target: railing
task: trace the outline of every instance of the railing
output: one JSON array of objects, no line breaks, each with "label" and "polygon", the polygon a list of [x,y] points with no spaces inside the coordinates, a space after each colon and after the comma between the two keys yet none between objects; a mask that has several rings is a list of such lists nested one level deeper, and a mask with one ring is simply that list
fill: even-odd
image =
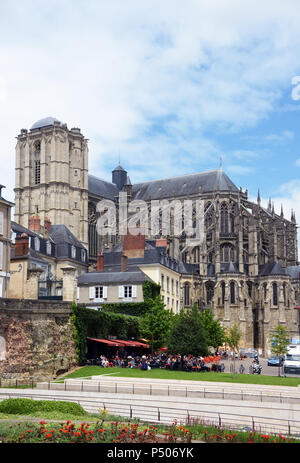
[{"label": "railing", "polygon": [[[34,399],[52,400],[57,401],[61,400],[75,402],[80,405],[89,412],[104,410],[113,415],[120,417],[132,419],[138,418],[142,421],[147,422],[165,424],[173,424],[174,422],[193,425],[194,424],[211,425],[222,428],[255,432],[266,432],[278,435],[279,434],[295,438],[300,437],[300,421],[288,419],[268,417],[264,418],[259,416],[234,413],[234,410],[229,413],[225,412],[203,411],[173,407],[171,403],[168,407],[161,406],[130,404],[119,402],[107,402],[102,400],[82,399],[57,395],[51,398],[47,395],[37,394]],[[0,399],[15,397],[19,395],[0,391]],[[25,393],[18,397],[26,397]],[[27,397],[32,398],[29,393]]]},{"label": "railing", "polygon": [[36,384],[34,381],[35,380],[28,380],[10,379],[6,379],[0,378],[0,388],[35,388]]},{"label": "railing", "polygon": [[198,386],[193,388],[186,386],[161,385],[145,384],[139,384],[132,382],[115,382],[106,380],[102,381],[88,380],[84,381],[79,379],[77,380],[64,381],[64,383],[54,383],[50,382],[46,383],[48,390],[62,390],[71,392],[73,391],[106,393],[144,395],[178,396],[188,398],[212,398],[248,401],[265,402],[290,403],[296,403],[300,404],[300,393],[296,395],[273,391],[256,391],[252,392],[246,389],[238,389],[211,387],[204,387]]}]

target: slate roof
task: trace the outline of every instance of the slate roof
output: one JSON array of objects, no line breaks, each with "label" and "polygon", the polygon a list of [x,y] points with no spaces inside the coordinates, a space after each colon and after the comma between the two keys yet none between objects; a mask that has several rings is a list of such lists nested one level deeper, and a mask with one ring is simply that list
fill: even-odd
[{"label": "slate roof", "polygon": [[260,276],[277,275],[286,275],[285,271],[283,270],[278,261],[274,261],[276,262],[269,262],[266,264],[262,266],[259,266],[259,274]]},{"label": "slate roof", "polygon": [[106,199],[114,200],[119,195],[119,191],[116,185],[107,181],[104,180],[96,177],[92,175],[88,175],[88,189],[90,194],[105,198]]},{"label": "slate roof", "polygon": [[13,231],[13,232],[18,233],[25,233],[30,236],[35,237],[35,236],[39,236],[38,234],[28,229],[13,221],[11,221],[11,227]]},{"label": "slate roof", "polygon": [[49,238],[51,238],[55,244],[68,244],[66,243],[73,245],[77,247],[84,248],[80,241],[75,237],[65,225],[52,225],[50,229],[48,234]]},{"label": "slate roof", "polygon": [[129,270],[124,272],[95,272],[83,273],[78,279],[78,286],[85,286],[103,284],[142,284],[146,281],[151,280],[143,272],[139,270],[133,271]]},{"label": "slate roof", "polygon": [[[155,241],[150,240],[146,240],[145,245],[144,256],[136,258],[128,258],[127,263],[128,270],[138,269],[142,265],[160,264],[178,273],[185,274],[199,274],[199,265],[189,263],[179,262],[167,254],[164,247],[155,247]],[[121,271],[121,260],[123,245],[120,243],[113,248],[112,251],[104,251],[104,271],[115,272]]]},{"label": "slate roof", "polygon": [[228,262],[230,263],[221,263],[220,268],[220,272],[223,273],[239,273],[239,270],[237,264],[232,262]]},{"label": "slate roof", "polygon": [[224,172],[221,169],[187,175],[141,183],[133,185],[133,195],[134,199],[141,199],[145,200],[184,196],[189,195],[197,194],[201,191],[203,193],[215,191],[219,185],[220,191],[228,191],[232,188],[232,191],[238,192],[238,189]]},{"label": "slate roof", "polygon": [[290,266],[288,267],[287,268],[287,274],[293,279],[299,279],[300,271],[300,266]]},{"label": "slate roof", "polygon": [[[229,191],[230,189],[234,192],[238,192],[239,190],[225,173],[221,169],[163,179],[140,183],[132,185],[132,195],[133,199],[140,199],[145,200],[178,197],[189,195],[197,195],[200,191],[204,193],[216,191],[219,186],[220,191]],[[89,174],[89,181],[88,185],[89,193],[94,195],[103,197],[107,199],[114,200],[116,196],[118,197],[119,191],[115,184],[105,181]],[[120,165],[120,170],[124,170]]]}]

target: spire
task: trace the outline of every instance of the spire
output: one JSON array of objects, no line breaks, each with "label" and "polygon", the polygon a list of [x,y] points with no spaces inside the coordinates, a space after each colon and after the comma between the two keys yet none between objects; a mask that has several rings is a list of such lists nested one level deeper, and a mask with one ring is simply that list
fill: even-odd
[{"label": "spire", "polygon": [[257,203],[260,207],[261,203],[260,191],[258,188],[257,202]]},{"label": "spire", "polygon": [[292,208],[291,211],[291,222],[294,222],[294,213]]},{"label": "spire", "polygon": [[281,215],[280,213],[281,218],[284,218],[283,207],[282,203],[281,206]]},{"label": "spire", "polygon": [[272,204],[272,214],[274,215],[275,214],[274,205],[274,201]]},{"label": "spire", "polygon": [[268,210],[270,210],[270,212],[272,208],[271,199],[272,198],[269,198],[268,206]]}]

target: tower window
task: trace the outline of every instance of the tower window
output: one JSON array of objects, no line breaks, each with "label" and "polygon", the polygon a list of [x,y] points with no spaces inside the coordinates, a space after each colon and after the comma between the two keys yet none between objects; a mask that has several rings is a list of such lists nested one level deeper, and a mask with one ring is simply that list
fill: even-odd
[{"label": "tower window", "polygon": [[36,160],[35,162],[34,169],[34,177],[35,185],[40,184],[40,160]]}]

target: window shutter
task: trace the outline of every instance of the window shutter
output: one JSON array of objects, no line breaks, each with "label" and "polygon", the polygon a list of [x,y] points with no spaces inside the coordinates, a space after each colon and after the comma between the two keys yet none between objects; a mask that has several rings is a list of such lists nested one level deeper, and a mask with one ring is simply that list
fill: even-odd
[{"label": "window shutter", "polygon": [[4,269],[3,268],[3,242],[0,242],[0,270]]},{"label": "window shutter", "polygon": [[137,287],[136,286],[132,286],[132,297],[135,298],[137,297]]},{"label": "window shutter", "polygon": [[124,286],[119,286],[119,298],[124,298]]},{"label": "window shutter", "polygon": [[4,279],[0,278],[0,297],[3,297],[3,280]]},{"label": "window shutter", "polygon": [[3,235],[3,228],[4,216],[3,212],[0,212],[0,234]]},{"label": "window shutter", "polygon": [[77,287],[77,298],[79,301],[80,297],[80,287]]},{"label": "window shutter", "polygon": [[106,299],[107,299],[107,286],[103,286],[103,298]]},{"label": "window shutter", "polygon": [[95,287],[89,287],[89,298],[91,299],[95,299]]}]

